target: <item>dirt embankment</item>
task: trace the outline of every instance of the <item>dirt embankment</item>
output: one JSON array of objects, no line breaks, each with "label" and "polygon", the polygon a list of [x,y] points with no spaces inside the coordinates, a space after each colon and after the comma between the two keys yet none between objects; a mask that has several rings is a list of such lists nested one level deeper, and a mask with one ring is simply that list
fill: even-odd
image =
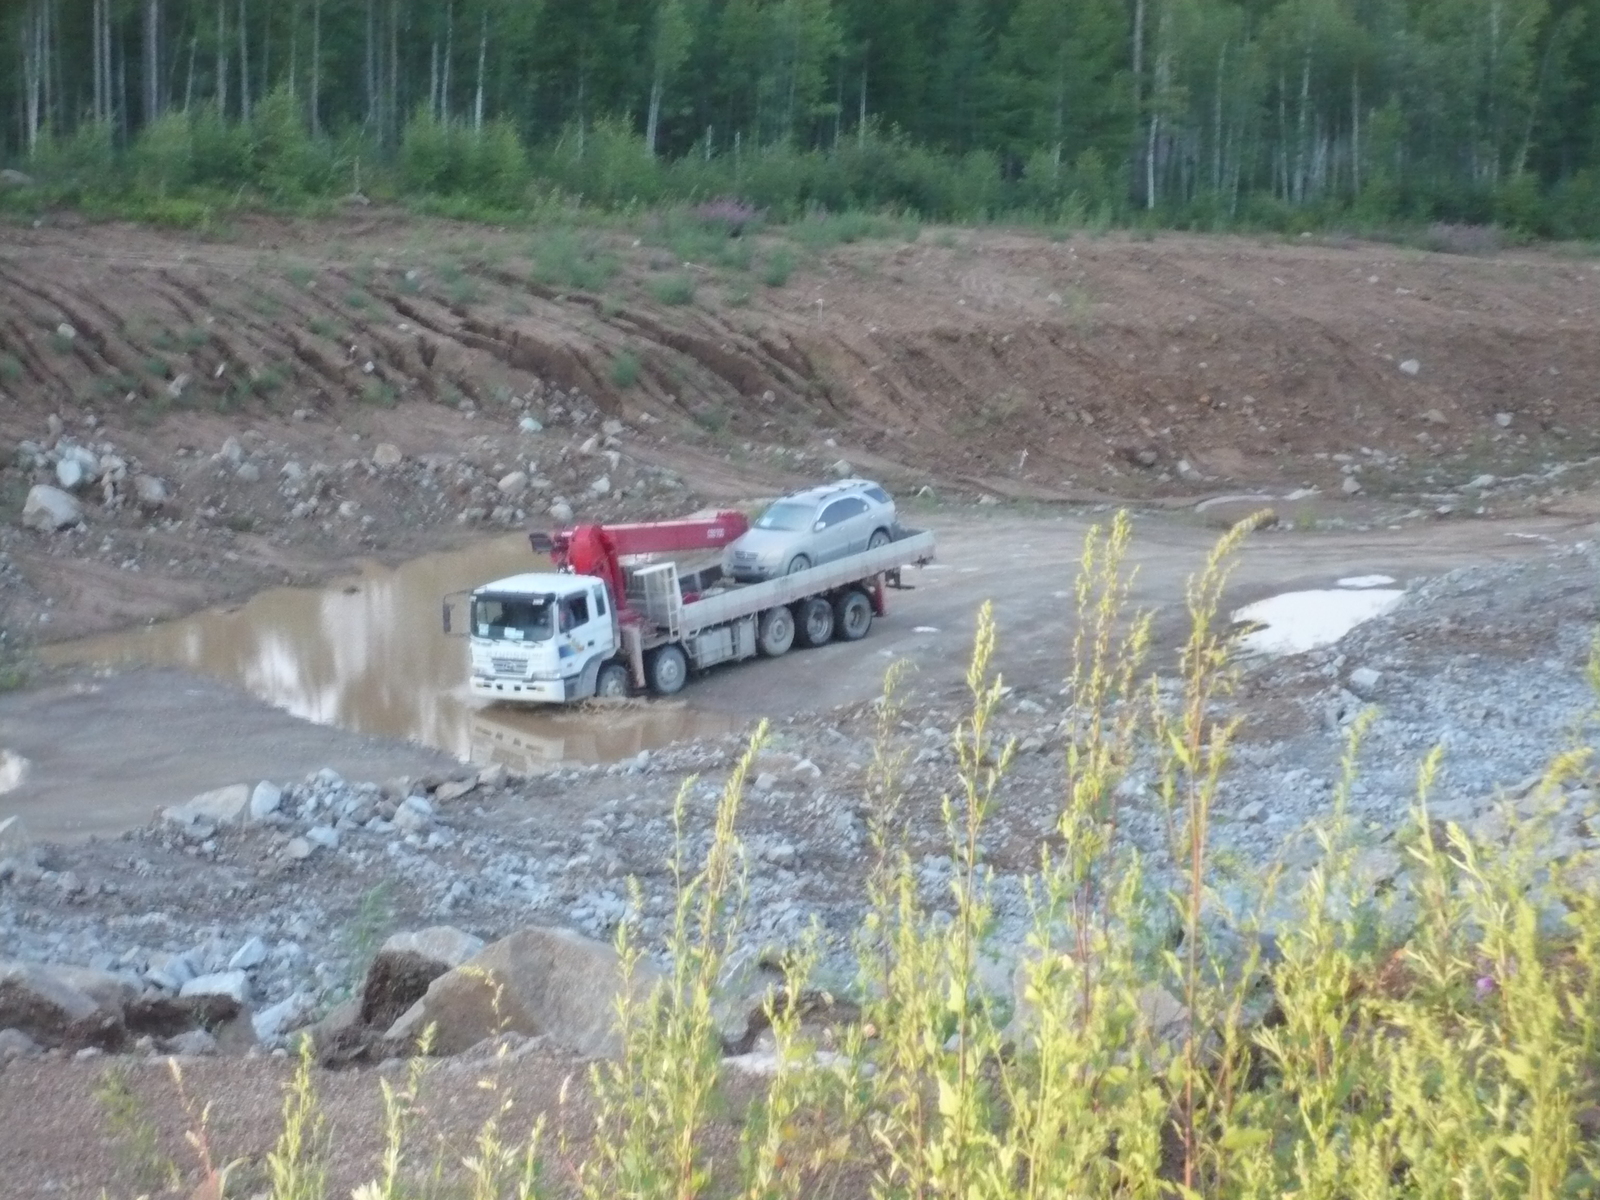
[{"label": "dirt embankment", "polygon": [[715,446],[733,436],[810,447],[826,435],[942,482],[1045,496],[1074,486],[1137,493],[1199,483],[1338,482],[1338,465],[1317,456],[1378,451],[1395,475],[1441,473],[1462,454],[1487,471],[1546,458],[1583,458],[1599,444],[1593,380],[1600,374],[1600,263],[1538,251],[1471,259],[1374,245],[1168,237],[1153,241],[925,232],[916,243],[866,242],[807,257],[781,288],[753,276],[766,256],[794,252],[775,237],[757,239],[744,268],[688,261],[620,236],[595,234],[571,253],[610,264],[587,289],[553,283],[536,236],[376,218],[305,225],[254,222],[228,243],[206,243],[124,227],[18,232],[0,255],[0,340],[14,360],[0,384],[25,414],[75,402],[115,419],[188,423],[181,407],[246,414],[422,398],[489,407],[544,385],[582,392],[610,417],[650,415]]}]

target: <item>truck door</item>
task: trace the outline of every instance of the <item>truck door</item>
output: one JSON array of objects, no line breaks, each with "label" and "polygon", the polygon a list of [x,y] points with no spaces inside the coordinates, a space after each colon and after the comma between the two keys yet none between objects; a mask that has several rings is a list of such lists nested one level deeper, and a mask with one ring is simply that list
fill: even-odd
[{"label": "truck door", "polygon": [[559,653],[562,660],[562,674],[569,675],[577,673],[593,657],[597,649],[610,652],[610,617],[597,612],[596,598],[588,591],[564,596],[559,603]]}]

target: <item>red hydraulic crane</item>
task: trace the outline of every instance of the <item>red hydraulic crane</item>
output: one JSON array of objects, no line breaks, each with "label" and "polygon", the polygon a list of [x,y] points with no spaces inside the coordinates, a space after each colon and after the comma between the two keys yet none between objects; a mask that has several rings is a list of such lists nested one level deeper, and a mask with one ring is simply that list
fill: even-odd
[{"label": "red hydraulic crane", "polygon": [[548,554],[559,571],[601,578],[606,584],[620,620],[627,621],[637,618],[627,605],[625,576],[621,559],[634,555],[719,550],[743,534],[750,525],[743,513],[728,510],[705,517],[669,521],[610,525],[587,524],[550,534],[530,533],[530,543],[535,553]]}]

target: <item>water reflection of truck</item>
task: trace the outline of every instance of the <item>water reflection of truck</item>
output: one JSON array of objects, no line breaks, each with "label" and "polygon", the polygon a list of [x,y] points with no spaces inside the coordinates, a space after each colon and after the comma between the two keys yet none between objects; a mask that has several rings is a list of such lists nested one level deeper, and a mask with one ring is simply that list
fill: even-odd
[{"label": "water reflection of truck", "polygon": [[[690,671],[757,656],[779,657],[793,647],[862,639],[885,608],[885,588],[898,586],[901,567],[932,561],[933,534],[896,528],[887,543],[765,582],[736,585],[721,574],[720,552],[749,527],[742,513],[722,512],[709,517],[630,525],[585,525],[551,535],[531,535],[534,550],[550,555],[558,571],[523,573],[485,584],[466,594],[472,695],[493,700],[550,703],[625,696],[638,689],[671,696],[686,684]],[[697,568],[679,557],[713,552],[720,561]],[[452,626],[452,597],[443,610],[446,632]]]},{"label": "water reflection of truck", "polygon": [[577,712],[534,711],[496,704],[470,714],[470,762],[503,764],[510,772],[531,776],[561,765],[617,762],[681,739],[720,736],[741,724],[735,717],[698,712],[681,703],[623,706],[600,724]]}]

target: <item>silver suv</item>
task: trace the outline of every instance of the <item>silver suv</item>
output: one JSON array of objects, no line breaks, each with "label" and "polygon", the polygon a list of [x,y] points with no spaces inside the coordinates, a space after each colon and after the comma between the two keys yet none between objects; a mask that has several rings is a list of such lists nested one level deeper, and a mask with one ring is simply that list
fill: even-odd
[{"label": "silver suv", "polygon": [[745,534],[729,545],[725,561],[726,571],[738,581],[758,581],[794,573],[885,544],[894,539],[897,522],[895,503],[884,489],[869,480],[851,479],[786,496],[772,504]]}]

